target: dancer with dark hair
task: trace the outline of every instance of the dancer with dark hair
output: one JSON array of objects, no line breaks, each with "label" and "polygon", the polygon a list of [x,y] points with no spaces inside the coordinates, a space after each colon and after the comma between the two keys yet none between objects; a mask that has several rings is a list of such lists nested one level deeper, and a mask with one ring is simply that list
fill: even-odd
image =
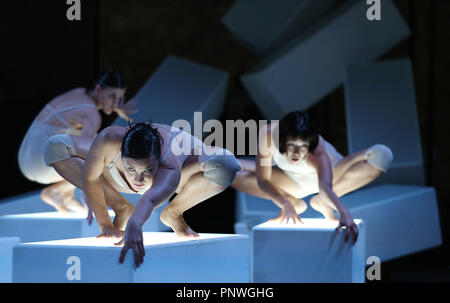
[{"label": "dancer with dark hair", "polygon": [[[195,205],[225,190],[232,182],[236,174],[242,168],[232,153],[219,147],[207,146],[200,140],[182,130],[163,124],[139,123],[129,127],[111,126],[101,131],[94,141],[85,162],[80,159],[68,159],[65,167],[68,180],[85,191],[88,202],[94,213],[101,232],[100,237],[124,237],[121,241],[124,245],[119,262],[123,262],[127,250],[131,248],[134,254],[136,267],[143,262],[144,253],[142,233],[142,226],[149,218],[153,210],[165,202],[175,193],[178,194],[161,213],[160,218],[163,223],[171,228],[180,237],[198,237],[197,233],[188,226],[183,217],[183,213]],[[132,193],[142,195],[135,208],[118,193]],[[107,210],[108,205],[117,213],[112,223]],[[74,172],[78,172],[83,167],[81,183]]]},{"label": "dancer with dark hair", "polygon": [[[259,139],[260,141],[256,161],[238,159],[244,169],[235,177],[232,187],[243,192],[266,199],[272,200],[281,210],[279,216],[272,220],[278,222],[301,222],[299,215],[307,209],[307,204],[301,199],[309,195],[317,194],[310,199],[310,206],[324,215],[324,217],[332,221],[336,221],[338,230],[342,227],[346,228],[346,242],[351,231],[356,242],[358,234],[358,230],[349,211],[339,198],[370,183],[388,169],[393,159],[392,151],[386,146],[378,144],[344,157],[328,142],[318,133],[312,125],[307,114],[296,110],[284,116],[279,122],[268,125],[260,129]],[[338,211],[339,219],[336,218],[334,211]]]},{"label": "dancer with dark hair", "polygon": [[108,70],[101,75],[90,88],[78,88],[69,91],[52,99],[37,115],[27,132],[21,144],[18,156],[19,166],[26,179],[43,184],[52,184],[42,189],[41,196],[42,200],[51,205],[61,212],[78,211],[86,211],[85,207],[76,201],[74,197],[74,186],[62,178],[53,167],[60,162],[71,157],[83,157],[101,126],[101,117],[99,109],[108,115],[115,112],[121,117],[128,120],[128,114],[136,111],[134,101],[125,103],[124,98],[126,87],[121,73],[113,70]]}]

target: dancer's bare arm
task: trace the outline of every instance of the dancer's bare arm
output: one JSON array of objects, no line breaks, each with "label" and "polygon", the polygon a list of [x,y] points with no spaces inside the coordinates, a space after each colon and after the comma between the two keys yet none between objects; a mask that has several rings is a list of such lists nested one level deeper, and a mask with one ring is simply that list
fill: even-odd
[{"label": "dancer's bare arm", "polygon": [[106,129],[97,136],[92,145],[89,152],[83,169],[82,180],[83,189],[86,195],[90,205],[94,213],[101,232],[102,232],[106,229],[114,229],[114,228],[108,213],[102,184],[100,178],[107,162],[107,150],[115,148],[117,151],[117,139]]}]

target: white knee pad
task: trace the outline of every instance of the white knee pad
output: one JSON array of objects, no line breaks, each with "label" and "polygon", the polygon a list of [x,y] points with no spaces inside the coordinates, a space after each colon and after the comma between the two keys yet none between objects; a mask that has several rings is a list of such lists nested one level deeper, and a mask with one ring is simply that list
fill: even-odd
[{"label": "white knee pad", "polygon": [[70,149],[73,154],[76,154],[76,149],[74,144],[72,140],[69,135],[65,134],[58,134],[60,135],[55,135],[51,137],[45,142],[44,149],[44,159],[47,166],[51,166],[51,164],[70,158],[71,156],[68,149]]},{"label": "white knee pad", "polygon": [[393,154],[390,148],[384,145],[380,144],[376,144],[369,148],[365,155],[365,159],[369,162],[368,163],[386,173],[390,165],[393,160]]}]

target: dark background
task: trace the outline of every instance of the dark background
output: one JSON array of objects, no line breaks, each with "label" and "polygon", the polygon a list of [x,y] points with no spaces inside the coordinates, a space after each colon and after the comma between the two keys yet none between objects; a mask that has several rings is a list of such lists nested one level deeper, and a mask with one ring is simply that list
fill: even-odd
[{"label": "dark background", "polygon": [[[104,69],[117,68],[123,72],[128,86],[127,99],[132,97],[147,80],[168,55],[174,55],[225,70],[230,73],[230,82],[227,91],[225,109],[219,120],[265,119],[239,81],[239,77],[259,63],[260,59],[234,40],[220,20],[235,0],[81,0],[82,6],[81,21],[68,21],[66,17],[68,6],[64,0],[15,0],[0,2],[0,103],[2,107],[1,125],[3,140],[2,156],[3,182],[0,199],[40,189],[42,185],[28,181],[20,172],[17,162],[18,150],[22,139],[33,119],[44,105],[54,97],[76,87],[87,87]],[[450,144],[448,140],[450,131],[449,79],[450,27],[450,0],[393,0],[413,32],[411,36],[379,59],[410,57],[413,64],[417,105],[428,186],[436,187],[444,242],[442,247],[383,263],[382,273],[384,281],[450,281],[449,238],[448,230],[449,218],[450,185],[448,173],[450,169]],[[228,190],[186,212],[186,219],[195,230],[202,232],[217,232],[232,233],[234,221],[234,189]],[[341,87],[312,107],[308,111],[318,123],[323,136],[343,154],[347,154],[347,145],[343,88]],[[104,116],[103,127],[111,123],[116,116]],[[417,213],[418,224],[426,224]]]}]

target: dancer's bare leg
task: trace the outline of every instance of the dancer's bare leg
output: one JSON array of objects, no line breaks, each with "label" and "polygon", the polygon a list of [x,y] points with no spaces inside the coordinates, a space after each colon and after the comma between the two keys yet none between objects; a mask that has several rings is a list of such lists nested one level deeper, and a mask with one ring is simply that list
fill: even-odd
[{"label": "dancer's bare leg", "polygon": [[[84,163],[84,159],[86,158],[90,145],[90,141],[88,139],[81,137],[71,136],[77,150],[77,154],[72,154],[72,158],[57,162],[52,165],[59,174],[66,180],[76,187],[82,189],[81,178]],[[104,190],[105,199],[107,206],[111,207],[116,214],[113,224],[121,230],[125,230],[125,228],[129,218],[134,211],[135,206],[130,203],[102,177],[100,179],[102,183]]]},{"label": "dancer's bare leg", "polygon": [[74,186],[65,180],[63,180],[56,183],[50,185],[46,187],[42,190],[40,195],[42,200],[46,203],[52,206],[60,212],[67,213],[71,211],[67,206],[67,201],[73,198],[74,200]]},{"label": "dancer's bare leg", "polygon": [[[364,158],[364,155],[368,149],[364,149],[342,159],[333,169],[333,190],[338,197],[339,197],[356,190],[370,183],[382,174],[382,171],[368,163]],[[318,194],[309,200],[311,207],[323,214],[325,218],[333,221],[337,221],[337,219],[334,212],[336,209],[335,205],[326,201]]]},{"label": "dancer's bare leg", "polygon": [[219,185],[218,185],[204,177],[201,168],[201,156],[190,156],[185,162],[182,169],[182,174],[180,183],[177,189],[178,194],[165,209],[161,212],[160,216],[161,222],[173,229],[177,236],[184,238],[194,237],[198,237],[198,234],[189,227],[183,217],[183,213],[194,206],[221,192],[227,188]]}]

